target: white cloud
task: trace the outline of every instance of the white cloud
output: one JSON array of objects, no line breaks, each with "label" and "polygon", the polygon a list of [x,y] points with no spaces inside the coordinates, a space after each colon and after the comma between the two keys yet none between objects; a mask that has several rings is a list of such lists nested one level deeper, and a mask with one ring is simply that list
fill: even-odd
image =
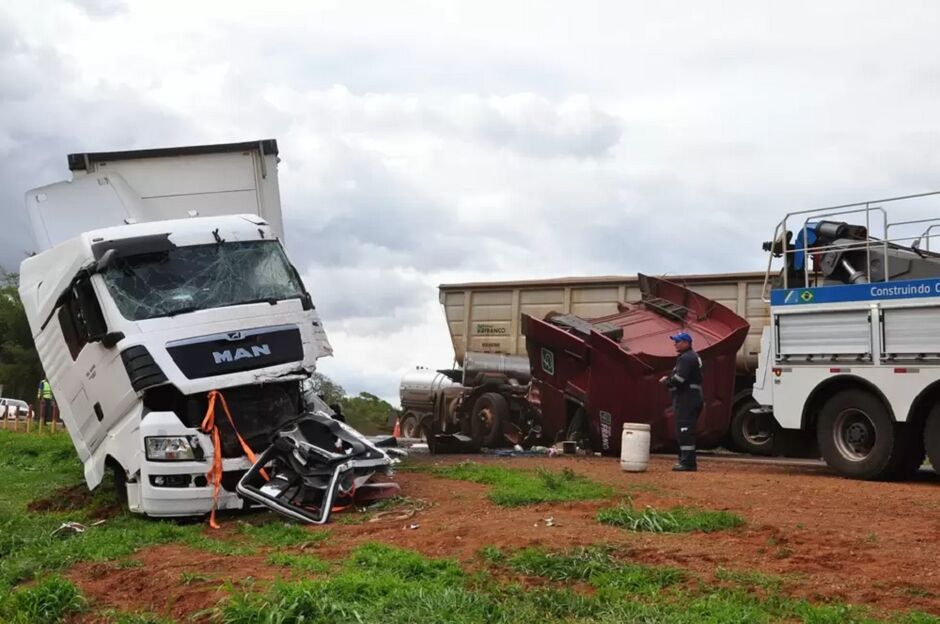
[{"label": "white cloud", "polygon": [[399,373],[415,365],[446,366],[451,350],[435,286],[444,281],[644,272],[680,273],[761,269],[760,244],[785,211],[936,188],[940,169],[940,120],[934,112],[940,91],[940,7],[932,2],[733,2],[724,4],[616,2],[369,2],[361,3],[143,2],[72,0],[39,8],[24,0],[6,4],[0,17],[0,213],[0,266],[16,265],[26,241],[22,191],[64,177],[66,152],[277,137],[281,150],[280,176],[289,251],[309,282],[337,352],[323,367],[351,391],[367,390],[393,398]]}]

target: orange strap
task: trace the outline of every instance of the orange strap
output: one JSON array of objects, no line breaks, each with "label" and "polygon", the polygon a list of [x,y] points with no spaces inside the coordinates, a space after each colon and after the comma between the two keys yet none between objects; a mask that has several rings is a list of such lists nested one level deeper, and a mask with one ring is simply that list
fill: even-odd
[{"label": "orange strap", "polygon": [[[215,421],[215,406],[217,398],[221,400],[222,407],[235,435],[245,454],[253,464],[258,461],[255,454],[238,432],[224,397],[220,391],[213,390],[208,393],[209,400],[208,409],[200,427],[201,431],[211,435],[214,449],[214,456],[212,465],[206,476],[209,482],[214,486],[212,507],[209,522],[210,526],[214,529],[220,528],[215,519],[216,513],[217,501],[221,484],[223,472],[221,437],[218,426]],[[264,479],[268,479],[266,472],[262,468],[261,473]]]}]

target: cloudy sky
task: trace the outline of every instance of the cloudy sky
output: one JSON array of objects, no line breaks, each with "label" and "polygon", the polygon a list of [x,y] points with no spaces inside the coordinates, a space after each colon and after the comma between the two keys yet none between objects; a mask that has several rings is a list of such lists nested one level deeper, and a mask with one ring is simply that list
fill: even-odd
[{"label": "cloudy sky", "polygon": [[0,7],[0,264],[13,271],[31,245],[21,197],[27,188],[67,178],[65,153],[277,138],[281,152],[280,178],[289,250],[317,302],[337,354],[321,368],[353,392],[367,390],[397,401],[397,381],[413,365],[446,366],[453,357],[435,286],[441,282],[577,275],[738,271],[762,268],[761,244],[785,211],[940,189],[940,3],[931,1],[725,2],[444,2],[252,2],[77,0],[6,0]]}]

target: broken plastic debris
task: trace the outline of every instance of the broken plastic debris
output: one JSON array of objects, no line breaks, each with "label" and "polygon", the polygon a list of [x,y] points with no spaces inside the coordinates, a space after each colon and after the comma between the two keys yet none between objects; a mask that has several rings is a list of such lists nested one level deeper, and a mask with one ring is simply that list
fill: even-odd
[{"label": "broken plastic debris", "polygon": [[66,522],[61,525],[50,534],[53,536],[62,533],[83,533],[88,529],[79,522]]},{"label": "broken plastic debris", "polygon": [[301,522],[320,524],[327,522],[332,512],[350,507],[364,500],[377,500],[398,494],[400,487],[394,483],[368,483],[378,471],[389,473],[395,460],[354,429],[322,412],[307,412],[278,433],[273,444],[263,453],[238,483],[236,490],[242,496]]}]

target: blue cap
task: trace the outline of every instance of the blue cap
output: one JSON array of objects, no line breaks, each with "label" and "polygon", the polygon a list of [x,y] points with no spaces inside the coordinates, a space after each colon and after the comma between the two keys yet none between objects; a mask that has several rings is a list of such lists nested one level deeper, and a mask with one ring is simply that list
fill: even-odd
[{"label": "blue cap", "polygon": [[687,332],[681,332],[669,337],[675,342],[685,341],[691,344],[692,342],[692,338]]}]

